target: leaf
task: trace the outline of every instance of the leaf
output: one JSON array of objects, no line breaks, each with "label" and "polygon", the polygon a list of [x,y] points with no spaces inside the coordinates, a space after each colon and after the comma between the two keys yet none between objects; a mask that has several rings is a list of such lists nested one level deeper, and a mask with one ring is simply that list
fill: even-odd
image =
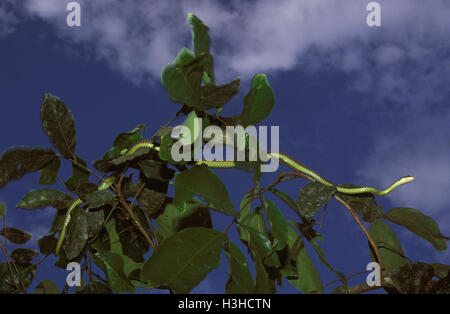
[{"label": "leaf", "polygon": [[173,178],[175,171],[172,169],[168,168],[166,163],[164,163],[152,160],[144,160],[146,161],[139,162],[138,165],[144,176],[149,179],[154,179],[159,181],[166,182]]},{"label": "leaf", "polygon": [[3,153],[0,159],[0,187],[5,186],[8,181],[19,179],[26,174],[37,171],[41,169],[53,161],[57,157],[54,151],[50,149],[15,147],[7,150]]},{"label": "leaf", "polygon": [[123,261],[120,255],[112,252],[106,252],[98,251],[95,255],[103,262],[106,272],[107,279],[109,286],[113,291],[117,293],[124,292],[129,292],[134,293],[135,289],[134,287],[127,278],[124,272],[124,268]]},{"label": "leaf", "polygon": [[219,266],[221,258],[221,253],[227,238],[226,234],[212,229],[197,227],[182,230],[171,236],[162,242],[157,248],[149,260],[145,263],[141,273],[141,281],[148,283],[153,288],[166,287],[175,293],[188,293],[204,279],[208,273]]},{"label": "leaf", "polygon": [[[114,150],[118,151],[119,153],[123,151],[125,149],[129,149],[134,145],[143,139],[141,133],[141,132],[145,130],[145,126],[146,125],[143,124],[139,125],[131,131],[118,134],[113,143],[113,147],[110,151],[110,152]],[[109,157],[116,157],[113,153],[113,155]]]},{"label": "leaf", "polygon": [[275,195],[278,197],[286,204],[297,213],[298,211],[298,207],[295,201],[286,193],[273,188],[271,188],[270,191]]},{"label": "leaf", "polygon": [[[371,223],[378,219],[379,217],[383,215],[383,208],[377,203],[373,194],[367,193],[355,195],[347,195],[349,194],[337,193],[341,198],[350,205],[352,209],[362,216],[363,220],[367,222]],[[344,184],[339,187],[353,188],[357,188],[359,186],[348,184]]]},{"label": "leaf", "polygon": [[138,197],[139,206],[144,209],[145,212],[149,215],[151,215],[160,209],[164,203],[166,199],[166,193],[158,191],[154,189],[144,188],[141,192]]},{"label": "leaf", "polygon": [[16,228],[10,227],[6,227],[8,228],[5,228],[0,231],[0,235],[4,237],[11,242],[17,244],[23,244],[30,240],[32,235],[32,234],[29,233]]},{"label": "leaf", "polygon": [[[400,266],[405,264],[408,262],[404,256],[404,252],[402,247],[399,241],[394,232],[387,224],[380,220],[376,220],[372,225],[369,231],[370,235],[375,242],[378,248],[384,265],[392,267]],[[370,246],[371,250],[372,260],[377,261],[373,255],[372,249]]]},{"label": "leaf", "polygon": [[303,245],[298,254],[296,264],[297,264],[298,278],[297,280],[289,280],[299,291],[306,293],[320,293],[322,289],[322,285],[319,274],[313,262],[310,258],[304,246]]},{"label": "leaf", "polygon": [[104,211],[102,210],[100,211],[95,211],[91,212],[89,211],[86,213],[88,225],[88,237],[91,238],[100,233],[103,228],[104,218]]},{"label": "leaf", "polygon": [[259,74],[254,76],[250,90],[244,98],[244,107],[239,119],[242,126],[245,127],[256,124],[264,120],[271,112],[275,103],[274,93],[268,82],[267,77],[263,74]]},{"label": "leaf", "polygon": [[258,259],[254,260],[255,265],[255,269],[256,275],[255,282],[255,294],[271,294],[276,292],[275,284],[274,284],[273,280],[271,280],[267,271],[262,262]]},{"label": "leaf", "polygon": [[198,103],[194,107],[199,110],[204,111],[214,108],[219,108],[223,106],[227,103],[239,92],[240,84],[240,79],[238,78],[230,82],[219,86],[212,84],[208,84],[200,87],[200,99]]},{"label": "leaf", "polygon": [[172,101],[190,106],[193,106],[199,98],[199,90],[204,70],[204,64],[212,62],[209,54],[203,54],[197,57],[187,48],[183,47],[178,54],[173,63],[166,66],[162,71],[162,83],[167,90]]},{"label": "leaf", "polygon": [[21,289],[26,289],[31,284],[35,277],[36,273],[36,265],[23,265],[15,263],[11,263],[11,269],[15,278],[12,283],[11,275],[8,263],[0,263],[0,292],[2,288],[10,293],[11,293],[17,289],[14,287],[18,287]]},{"label": "leaf", "polygon": [[44,185],[51,185],[55,184],[57,177],[59,169],[60,169],[61,161],[59,158],[56,158],[51,162],[40,170],[39,184]]},{"label": "leaf", "polygon": [[56,285],[56,284],[51,281],[52,280],[44,279],[37,285],[35,289],[34,294],[59,294],[59,289]]},{"label": "leaf", "polygon": [[323,184],[319,182],[313,182],[306,185],[299,191],[298,198],[298,208],[299,214],[303,217],[307,219],[312,218],[322,206],[326,206],[330,198],[334,195],[336,191],[336,187],[332,186],[330,187]]},{"label": "leaf", "polygon": [[450,239],[441,234],[438,224],[430,217],[423,214],[419,211],[415,209],[409,208],[395,208],[385,213],[384,218],[394,223],[402,226],[406,228],[418,236],[423,238],[433,244],[434,247],[438,250],[445,250],[447,247],[446,242]]},{"label": "leaf", "polygon": [[288,232],[288,228],[287,223],[283,215],[276,205],[270,200],[266,199],[267,203],[266,207],[267,211],[267,216],[268,220],[271,230],[273,236],[275,240],[274,249],[278,251],[284,249],[287,243]]},{"label": "leaf", "polygon": [[113,199],[114,199],[115,195],[110,192],[106,190],[98,190],[93,192],[85,195],[88,206],[88,209],[101,207],[102,206],[106,204]]},{"label": "leaf", "polygon": [[437,277],[440,279],[447,277],[450,271],[450,265],[448,265],[437,263],[432,263],[431,266],[433,266],[435,275]]},{"label": "leaf", "polygon": [[77,158],[77,162],[83,166],[84,166],[84,168],[80,166],[76,163],[72,162],[72,175],[65,183],[66,186],[69,191],[78,191],[82,185],[88,182],[90,174],[88,170],[87,169],[87,162],[79,158]]},{"label": "leaf", "polygon": [[225,186],[219,178],[205,165],[200,165],[179,173],[175,177],[175,181],[174,185],[175,189],[174,203],[181,211],[184,206],[184,202],[192,198],[195,194],[199,195],[208,203],[212,204],[216,210],[229,215],[237,217],[239,215],[234,211],[234,207],[230,200]]},{"label": "leaf", "polygon": [[40,252],[45,255],[48,255],[54,253],[56,248],[57,243],[57,239],[54,236],[50,235],[46,235],[48,236],[44,236],[38,240],[38,244]]},{"label": "leaf", "polygon": [[76,138],[75,123],[73,115],[63,102],[55,96],[49,94],[45,94],[41,106],[41,117],[42,127],[51,142],[59,151],[64,158],[69,159],[75,157]]},{"label": "leaf", "polygon": [[434,275],[434,269],[431,265],[419,262],[415,262],[413,263],[409,263],[399,267],[396,267],[390,271],[390,275],[389,276],[395,288],[402,294],[424,294],[429,292],[429,286],[428,284]]},{"label": "leaf", "polygon": [[1,219],[6,215],[7,209],[7,204],[3,202],[0,202],[0,219]]},{"label": "leaf", "polygon": [[72,210],[71,219],[67,228],[67,234],[65,242],[63,247],[66,255],[66,259],[70,261],[77,257],[81,254],[85,246],[88,236],[89,228],[88,224],[86,211],[78,206]]},{"label": "leaf", "polygon": [[[193,45],[195,56],[200,56],[204,54],[209,54],[211,40],[208,34],[209,28],[197,17],[194,14],[190,13],[188,14],[187,23],[192,24],[192,29]],[[212,83],[213,85],[215,82],[215,78],[214,74],[212,56],[211,61],[205,64],[204,72],[203,77],[206,83],[208,84]]]},{"label": "leaf", "polygon": [[108,287],[102,283],[96,280],[91,281],[93,282],[88,282],[82,289],[75,292],[73,293],[78,294],[111,294],[112,290]]},{"label": "leaf", "polygon": [[255,285],[251,274],[248,267],[247,262],[243,254],[235,244],[229,241],[225,248],[225,254],[228,259],[228,272],[229,278],[226,284],[226,293],[233,294],[250,294],[255,293]]},{"label": "leaf", "polygon": [[22,199],[16,206],[18,208],[30,210],[37,209],[44,209],[51,206],[57,209],[63,209],[68,207],[73,203],[73,199],[71,196],[59,191],[51,189],[43,188],[44,189],[32,190],[25,195]]},{"label": "leaf", "polygon": [[15,260],[16,263],[21,264],[29,264],[33,259],[39,255],[39,252],[33,250],[22,248],[16,248],[18,249],[14,249],[10,256]]}]

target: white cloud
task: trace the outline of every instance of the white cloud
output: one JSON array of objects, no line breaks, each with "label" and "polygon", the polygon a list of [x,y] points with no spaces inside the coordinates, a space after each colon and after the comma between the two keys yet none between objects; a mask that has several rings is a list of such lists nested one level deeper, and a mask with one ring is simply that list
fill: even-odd
[{"label": "white cloud", "polygon": [[13,2],[10,0],[4,0],[4,1],[0,3],[0,38],[4,37],[14,32],[17,26],[18,22],[17,16],[16,15],[13,10],[14,6]]}]

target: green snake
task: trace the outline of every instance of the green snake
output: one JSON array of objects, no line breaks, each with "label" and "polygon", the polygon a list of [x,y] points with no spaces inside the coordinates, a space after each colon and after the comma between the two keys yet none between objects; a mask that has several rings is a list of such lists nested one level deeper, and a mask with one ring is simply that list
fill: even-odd
[{"label": "green snake", "polygon": [[[390,193],[398,187],[414,180],[414,176],[406,176],[401,178],[384,190],[380,190],[373,187],[359,187],[349,188],[337,186],[327,180],[311,169],[299,163],[285,154],[279,153],[271,152],[267,154],[269,158],[277,158],[282,163],[295,171],[303,173],[313,178],[319,182],[327,186],[334,186],[339,193],[354,195],[357,194],[371,193],[380,196],[386,195]],[[60,233],[55,252],[57,256],[63,243],[67,228],[71,218],[71,212],[76,206],[80,205],[84,202],[78,198],[71,205],[68,209],[66,215],[62,229]],[[239,165],[234,161],[197,161],[194,165],[199,165],[204,164],[213,168],[235,168]],[[159,151],[159,147],[155,145],[148,140],[144,140],[137,143],[124,153],[126,155],[130,155],[143,148],[152,149]],[[114,175],[106,179],[98,188],[100,190],[105,190],[112,186],[115,180]]]}]

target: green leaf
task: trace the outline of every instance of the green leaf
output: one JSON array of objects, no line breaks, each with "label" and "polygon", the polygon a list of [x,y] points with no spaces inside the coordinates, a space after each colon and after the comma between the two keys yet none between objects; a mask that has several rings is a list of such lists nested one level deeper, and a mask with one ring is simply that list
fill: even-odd
[{"label": "green leaf", "polygon": [[107,279],[109,286],[113,291],[117,293],[124,292],[129,292],[134,293],[135,289],[134,287],[127,278],[124,272],[124,265],[121,256],[115,253],[111,252],[106,252],[98,251],[95,255],[103,262],[106,272]]},{"label": "green leaf", "polygon": [[106,204],[110,201],[116,197],[112,193],[106,190],[98,190],[93,192],[86,195],[86,201],[88,205],[88,209],[101,207],[102,206]]},{"label": "green leaf", "polygon": [[44,188],[45,189],[32,190],[25,195],[22,199],[16,206],[18,208],[30,210],[37,209],[44,209],[51,206],[57,209],[63,209],[69,207],[73,202],[73,198],[69,195],[57,190],[55,190]]},{"label": "green leaf", "polygon": [[0,219],[1,219],[6,215],[7,209],[7,204],[3,202],[1,202],[0,205]]},{"label": "green leaf", "polygon": [[255,282],[255,294],[271,294],[276,293],[276,289],[273,280],[270,279],[269,274],[263,264],[259,259],[254,260],[255,265],[255,269],[256,275]]},{"label": "green leaf", "polygon": [[35,277],[36,273],[36,265],[23,265],[15,263],[10,263],[13,274],[13,283],[11,280],[11,275],[8,263],[0,263],[0,291],[3,289],[11,293],[16,290],[16,286],[22,289],[26,289],[31,284]]},{"label": "green leaf", "polygon": [[64,158],[69,159],[75,157],[76,137],[75,122],[72,113],[60,99],[55,96],[49,94],[45,94],[41,106],[41,120],[43,129],[49,138],[51,142],[59,151]]},{"label": "green leaf", "polygon": [[391,270],[389,276],[395,288],[402,294],[425,294],[429,292],[429,283],[434,275],[434,269],[431,265],[419,262],[415,262],[413,263],[409,263],[395,268]]},{"label": "green leaf", "polygon": [[34,294],[59,294],[59,289],[56,285],[56,284],[51,281],[52,280],[44,279],[37,285],[35,289]]},{"label": "green leaf", "polygon": [[15,260],[16,263],[21,264],[29,264],[33,259],[39,255],[39,252],[33,250],[22,248],[16,248],[18,249],[14,249],[10,256]]},{"label": "green leaf", "polygon": [[55,184],[57,177],[59,169],[60,169],[61,161],[59,158],[55,158],[55,159],[43,168],[40,171],[39,184],[44,185],[51,185]]},{"label": "green leaf", "polygon": [[184,229],[194,227],[199,227],[212,228],[212,221],[210,212],[207,206],[198,200],[195,197],[192,201],[187,201],[184,210],[180,211],[171,203],[167,204],[163,212],[155,219],[158,227],[157,233],[161,241],[162,240],[175,233]]},{"label": "green leaf", "polygon": [[66,186],[68,190],[73,191],[78,191],[82,185],[88,182],[90,174],[88,170],[86,170],[87,168],[87,164],[84,160],[77,158],[77,162],[83,166],[85,167],[80,167],[80,166],[73,162],[72,163],[72,175],[65,183]]},{"label": "green leaf", "polygon": [[288,228],[287,223],[283,215],[276,205],[270,200],[266,199],[267,203],[266,207],[267,211],[267,216],[268,220],[271,230],[273,236],[275,240],[274,249],[278,251],[284,249],[287,243],[288,232]]},{"label": "green leaf", "polygon": [[199,110],[204,111],[214,108],[219,108],[223,106],[231,100],[234,96],[238,94],[240,86],[240,79],[238,78],[230,82],[219,86],[212,84],[208,84],[200,87],[200,99],[198,103],[194,107]]},{"label": "green leaf", "polygon": [[306,293],[320,293],[322,289],[322,285],[319,274],[313,262],[310,258],[304,246],[303,245],[298,254],[296,264],[297,262],[298,279],[289,281],[300,291]]},{"label": "green leaf", "polygon": [[54,253],[56,248],[57,243],[57,239],[54,236],[50,235],[46,235],[48,236],[44,236],[38,240],[38,244],[40,252],[45,255],[48,255]]},{"label": "green leaf", "polygon": [[[361,215],[364,221],[371,223],[378,219],[379,217],[383,215],[383,208],[377,203],[373,194],[367,193],[355,195],[350,195],[341,193],[337,193],[341,198],[350,205],[352,209],[356,211],[360,215]],[[349,184],[344,184],[339,187],[354,188],[358,188],[358,186]]]},{"label": "green leaf", "polygon": [[251,274],[248,267],[247,262],[244,255],[234,243],[228,242],[225,248],[225,254],[228,259],[228,272],[229,278],[226,284],[226,293],[233,294],[250,294],[255,293],[255,285]]},{"label": "green leaf", "polygon": [[149,215],[151,215],[159,210],[163,205],[166,199],[166,193],[159,191],[155,189],[144,188],[139,195],[137,199],[139,203],[139,206],[144,209],[145,212]]},{"label": "green leaf", "polygon": [[88,236],[89,232],[89,228],[86,211],[78,206],[72,210],[71,219],[68,225],[67,230],[67,234],[65,242],[63,247],[66,255],[67,260],[72,260],[81,254],[85,246]]},{"label": "green leaf", "polygon": [[162,71],[162,83],[167,90],[169,94],[170,99],[175,102],[192,106],[196,103],[199,97],[199,91],[204,69],[204,65],[211,62],[210,55],[208,54],[203,54],[197,57],[187,48],[183,47],[178,54],[173,63],[166,66]]},{"label": "green leaf", "polygon": [[259,74],[254,76],[251,87],[248,93],[244,98],[244,107],[240,117],[240,124],[246,127],[250,125],[254,125],[264,120],[271,112],[275,103],[274,93],[268,82],[267,77],[263,74]]},{"label": "green leaf", "polygon": [[423,214],[419,211],[415,209],[409,208],[394,208],[387,212],[384,216],[384,218],[394,223],[402,226],[406,228],[418,236],[423,238],[431,243],[438,250],[445,250],[447,247],[446,242],[450,239],[441,234],[438,224],[430,217]]},{"label": "green leaf", "polygon": [[[120,133],[115,139],[113,144],[113,148],[109,151],[111,152],[114,150],[118,151],[119,153],[121,152],[125,149],[129,149],[134,145],[143,139],[141,133],[141,132],[145,130],[145,126],[146,125],[143,124],[139,125],[131,131],[129,132]],[[114,154],[110,157],[116,157]]]},{"label": "green leaf", "polygon": [[[376,220],[372,225],[369,231],[370,235],[377,245],[384,265],[392,267],[400,266],[405,264],[408,262],[404,256],[404,252],[402,247],[399,241],[394,232],[387,224],[380,220]],[[373,261],[377,261],[373,253],[371,248],[371,253]]]},{"label": "green leaf", "polygon": [[108,287],[102,283],[96,280],[91,281],[93,282],[88,282],[81,290],[75,291],[74,290],[74,294],[111,294],[112,290]]},{"label": "green leaf", "polygon": [[336,187],[332,186],[326,186],[319,182],[313,182],[306,185],[299,191],[298,198],[298,208],[299,214],[303,217],[307,219],[312,218],[322,206],[326,206],[330,198],[334,195],[336,191]]},{"label": "green leaf", "polygon": [[437,263],[432,263],[431,266],[433,266],[435,275],[437,277],[440,279],[447,277],[450,271],[450,265],[448,265]]},{"label": "green leaf", "polygon": [[6,227],[8,228],[5,228],[0,231],[0,235],[4,237],[11,242],[17,244],[23,244],[30,240],[32,235],[32,234],[29,233],[16,228],[10,227]]},{"label": "green leaf", "polygon": [[298,207],[296,202],[286,193],[273,188],[271,188],[270,191],[275,195],[278,197],[286,204],[297,213],[298,211]]},{"label": "green leaf", "polygon": [[152,160],[144,160],[146,161],[139,162],[138,165],[144,176],[149,179],[152,179],[164,182],[166,182],[173,178],[175,171],[172,169],[168,168],[166,163],[164,163]]},{"label": "green leaf", "polygon": [[156,288],[161,287],[166,287],[175,293],[188,293],[204,279],[208,273],[219,266],[221,258],[221,253],[227,238],[226,234],[215,230],[199,227],[195,227],[183,230],[171,236],[162,242],[150,258],[144,265],[141,275],[141,281],[146,282],[152,287]]},{"label": "green leaf", "polygon": [[234,207],[230,200],[225,186],[219,178],[205,165],[200,165],[179,173],[175,177],[175,181],[174,185],[175,189],[174,203],[180,211],[183,209],[185,201],[191,199],[195,194],[199,195],[208,203],[212,204],[216,210],[229,215],[237,217],[239,215],[234,211]]},{"label": "green leaf", "polygon": [[26,174],[37,171],[41,169],[53,161],[57,157],[54,151],[50,149],[15,147],[7,150],[3,153],[0,159],[0,188],[6,185],[8,181],[19,179]]},{"label": "green leaf", "polygon": [[86,214],[88,225],[88,237],[91,238],[100,233],[103,228],[104,219],[105,219],[103,210],[99,210],[101,211],[90,211],[86,212]]}]

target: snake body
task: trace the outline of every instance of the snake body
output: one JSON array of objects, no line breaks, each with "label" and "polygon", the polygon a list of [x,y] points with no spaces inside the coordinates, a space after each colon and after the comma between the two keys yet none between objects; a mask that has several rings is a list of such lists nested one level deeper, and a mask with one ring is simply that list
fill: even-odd
[{"label": "snake body", "polygon": [[[414,176],[405,176],[396,181],[386,189],[382,190],[372,187],[363,187],[347,188],[338,186],[325,179],[313,170],[301,164],[283,153],[270,152],[267,156],[270,158],[276,158],[283,164],[296,171],[301,172],[313,178],[319,182],[327,186],[331,186],[335,187],[337,192],[354,195],[357,194],[371,193],[380,196],[382,196],[390,193],[398,187],[414,180]],[[76,206],[80,205],[84,202],[78,198],[71,205],[68,209],[62,229],[60,233],[55,252],[57,256],[63,243],[67,228],[71,218],[71,212]],[[204,164],[213,168],[234,168],[239,166],[235,161],[202,161],[197,161],[194,165],[200,165]],[[151,149],[159,151],[159,147],[155,145],[149,140],[143,140],[133,145],[129,150],[125,152],[125,155],[129,155],[134,153],[143,148]],[[99,187],[99,190],[104,190],[110,187],[115,182],[115,177],[111,176],[106,179]]]}]

